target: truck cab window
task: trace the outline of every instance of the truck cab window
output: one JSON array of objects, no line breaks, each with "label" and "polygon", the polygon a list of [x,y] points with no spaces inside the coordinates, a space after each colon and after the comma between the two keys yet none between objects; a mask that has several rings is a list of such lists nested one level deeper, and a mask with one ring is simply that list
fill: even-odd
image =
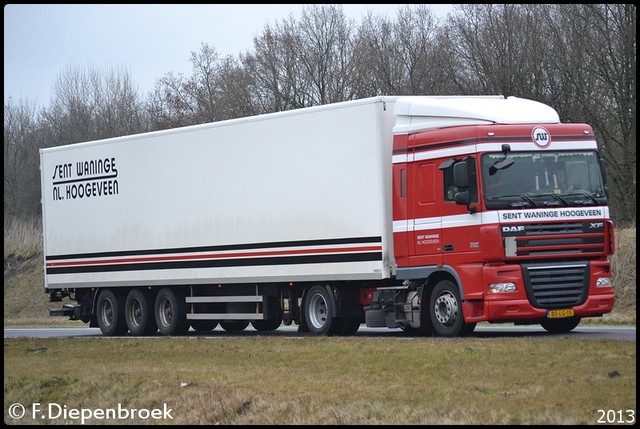
[{"label": "truck cab window", "polygon": [[513,152],[508,155],[515,161],[510,167],[495,171],[490,167],[505,155],[498,153],[490,153],[482,155],[482,177],[484,189],[485,205],[490,209],[502,209],[516,207],[545,207],[579,205],[606,205],[606,195],[598,158],[594,151],[545,151],[544,153],[534,152]]},{"label": "truck cab window", "polygon": [[[447,202],[454,202],[456,193],[463,190],[455,186],[454,182],[453,165],[455,164],[452,164],[446,168],[442,169],[443,173],[444,199]],[[470,162],[469,177],[469,191],[471,199],[471,202],[477,202],[478,200],[476,167],[474,162]]]}]

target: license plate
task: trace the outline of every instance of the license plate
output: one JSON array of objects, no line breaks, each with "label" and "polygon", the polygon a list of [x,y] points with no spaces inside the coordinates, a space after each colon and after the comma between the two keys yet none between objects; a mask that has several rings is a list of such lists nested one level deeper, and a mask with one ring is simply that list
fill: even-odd
[{"label": "license plate", "polygon": [[560,309],[558,310],[551,310],[547,312],[547,317],[550,318],[562,318],[571,317],[575,314],[573,309]]}]

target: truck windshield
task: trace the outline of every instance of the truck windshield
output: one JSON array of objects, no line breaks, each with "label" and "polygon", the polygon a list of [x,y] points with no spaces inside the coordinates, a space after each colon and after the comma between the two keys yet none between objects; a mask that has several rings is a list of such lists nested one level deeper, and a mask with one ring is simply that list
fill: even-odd
[{"label": "truck windshield", "polygon": [[563,152],[511,152],[506,155],[506,159],[512,159],[514,162],[505,162],[505,153],[487,153],[482,156],[482,179],[485,203],[487,209],[498,209],[524,207],[573,206],[586,205],[605,205],[607,201],[598,155],[592,151]]}]

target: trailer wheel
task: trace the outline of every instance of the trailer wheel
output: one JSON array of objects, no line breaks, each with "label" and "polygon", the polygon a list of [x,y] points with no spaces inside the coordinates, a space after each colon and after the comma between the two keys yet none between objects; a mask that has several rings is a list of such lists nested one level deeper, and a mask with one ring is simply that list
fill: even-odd
[{"label": "trailer wheel", "polygon": [[358,330],[362,322],[359,317],[347,317],[342,320],[342,325],[337,335],[344,336],[351,336],[355,334]]},{"label": "trailer wheel", "polygon": [[186,305],[185,298],[182,293],[171,288],[163,288],[157,294],[155,302],[155,318],[160,334],[165,336],[185,334],[189,328],[189,322],[186,318]]},{"label": "trailer wheel", "polygon": [[[205,332],[209,332],[213,330],[217,327],[219,322],[218,320],[200,319],[189,319],[189,323],[192,329],[196,332],[204,333]],[[196,314],[209,313],[213,313],[217,312],[217,308],[215,304],[209,303],[198,303],[196,304],[192,304],[192,308],[191,312]]]},{"label": "trailer wheel", "polygon": [[455,284],[448,280],[441,280],[435,287],[431,295],[430,302],[430,315],[432,324],[435,331],[438,335],[445,337],[454,337],[460,335],[464,326],[464,319],[462,309],[461,300],[458,289]]},{"label": "trailer wheel", "polygon": [[220,326],[226,331],[233,332],[241,331],[248,327],[249,323],[248,321],[239,321],[229,320],[225,320],[220,322]]},{"label": "trailer wheel", "polygon": [[549,333],[565,333],[570,331],[577,327],[581,320],[581,317],[571,317],[573,318],[557,319],[552,319],[541,322],[541,326]]},{"label": "trailer wheel", "polygon": [[216,328],[218,321],[214,320],[190,320],[190,325],[193,330],[197,332],[209,332]]},{"label": "trailer wheel", "polygon": [[324,286],[316,285],[311,288],[306,295],[303,309],[305,316],[305,320],[309,330],[312,334],[321,335],[334,335],[339,332],[343,325],[336,317],[335,302],[329,288]]},{"label": "trailer wheel", "polygon": [[264,332],[269,331],[273,331],[279,328],[282,323],[282,319],[279,320],[275,319],[271,319],[269,320],[256,320],[251,322],[251,326],[258,331]]},{"label": "trailer wheel", "polygon": [[152,295],[140,289],[135,288],[130,290],[127,296],[125,304],[125,313],[126,323],[131,335],[138,336],[144,336],[153,335],[158,329],[155,318],[154,311],[154,301]]},{"label": "trailer wheel", "polygon": [[251,322],[251,326],[258,331],[273,331],[279,328],[283,321],[283,310],[281,305],[278,299],[274,299],[272,298],[269,303],[269,307],[268,318],[264,320],[255,320]]},{"label": "trailer wheel", "polygon": [[123,291],[116,291],[109,289],[104,289],[99,294],[96,307],[96,312],[98,325],[103,335],[108,336],[118,336],[126,334],[128,329],[125,316],[125,299]]}]

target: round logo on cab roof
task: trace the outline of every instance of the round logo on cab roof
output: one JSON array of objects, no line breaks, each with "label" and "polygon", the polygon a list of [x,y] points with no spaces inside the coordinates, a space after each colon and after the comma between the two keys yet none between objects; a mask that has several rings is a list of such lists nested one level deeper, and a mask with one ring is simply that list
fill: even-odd
[{"label": "round logo on cab roof", "polygon": [[532,141],[540,148],[545,148],[549,146],[551,142],[551,137],[549,133],[544,127],[538,127],[532,130]]}]

